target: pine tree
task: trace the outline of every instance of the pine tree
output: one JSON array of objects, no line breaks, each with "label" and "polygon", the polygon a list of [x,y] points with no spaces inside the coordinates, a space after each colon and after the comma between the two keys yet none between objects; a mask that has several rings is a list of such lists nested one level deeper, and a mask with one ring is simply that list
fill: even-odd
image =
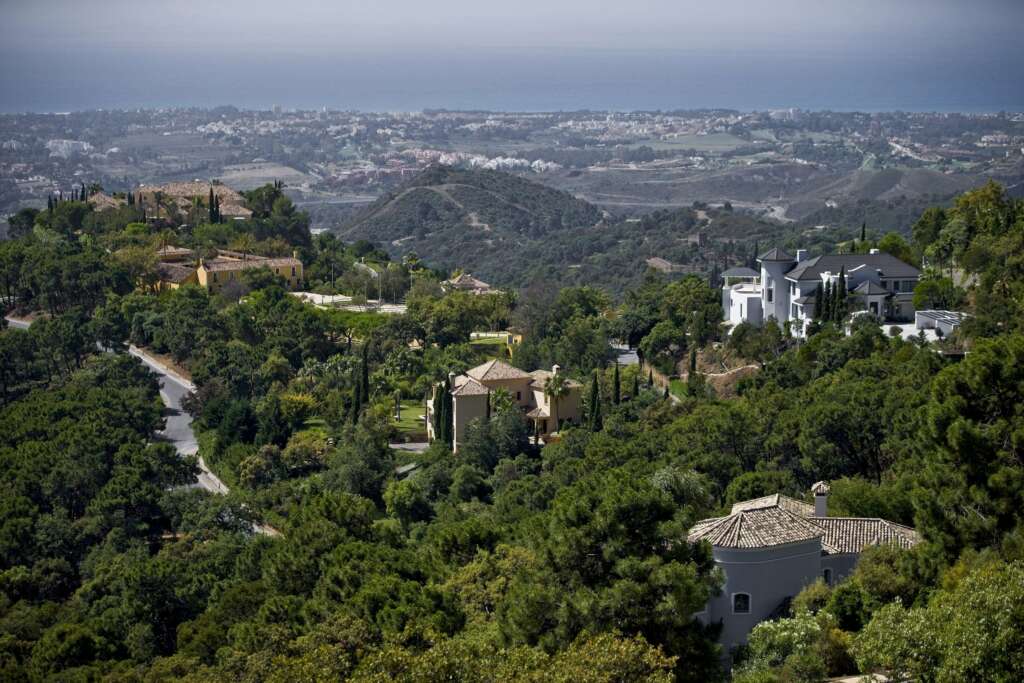
[{"label": "pine tree", "polygon": [[619,405],[621,401],[621,391],[620,368],[617,360],[614,367],[613,382],[613,390],[612,399],[613,405]]}]

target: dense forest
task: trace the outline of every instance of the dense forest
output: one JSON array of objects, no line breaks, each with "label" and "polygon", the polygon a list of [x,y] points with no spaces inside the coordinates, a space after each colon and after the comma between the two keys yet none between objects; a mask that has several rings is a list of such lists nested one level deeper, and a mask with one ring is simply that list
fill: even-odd
[{"label": "dense forest", "polygon": [[[441,289],[442,274],[410,261],[393,265],[409,310],[402,316],[319,308],[298,301],[269,270],[250,269],[236,291],[211,293],[192,286],[156,292],[148,283],[153,253],[169,243],[203,249],[244,242],[254,249],[299,249],[310,286],[325,287],[366,260],[387,261],[372,245],[307,234],[304,215],[269,186],[247,196],[253,219],[176,228],[140,219],[128,209],[99,212],[78,200],[19,217],[14,238],[0,243],[0,294],[7,312],[33,320],[29,329],[0,331],[0,680],[67,681],[392,681],[821,681],[832,675],[876,672],[923,681],[1018,680],[1024,675],[1024,548],[1021,390],[1024,385],[1024,204],[992,183],[921,215],[890,248],[927,265],[915,298],[962,308],[972,315],[951,340],[904,340],[862,316],[852,323],[840,310],[801,342],[775,324],[723,333],[719,292],[699,276],[642,275],[618,298],[594,286],[551,286],[542,280],[513,294],[478,296]],[[717,630],[693,619],[723,582],[707,544],[685,541],[694,522],[726,512],[733,502],[779,492],[801,499],[817,480],[831,481],[833,514],[884,518],[915,527],[924,540],[910,551],[884,545],[864,553],[854,573],[836,586],[814,583],[793,599],[790,613],[756,627],[746,648],[727,654],[716,644]],[[442,439],[420,454],[390,447],[413,433],[430,386],[493,356],[530,370],[558,364],[584,385],[584,424],[565,427],[556,443],[537,445],[508,397],[495,392],[488,416],[471,424],[456,457]],[[155,378],[128,352],[129,345],[168,359],[197,386],[186,402],[204,460],[231,489],[225,496],[193,487],[198,465],[155,436],[165,417]],[[617,338],[637,345],[651,369],[686,378],[665,388],[635,365],[618,367],[609,342]],[[637,230],[691,230],[699,209],[653,214],[632,225]],[[725,393],[710,379],[713,367],[726,359],[758,368]],[[480,343],[471,333],[504,328],[524,335],[519,345]],[[845,248],[871,248],[876,238],[866,233]]]}]

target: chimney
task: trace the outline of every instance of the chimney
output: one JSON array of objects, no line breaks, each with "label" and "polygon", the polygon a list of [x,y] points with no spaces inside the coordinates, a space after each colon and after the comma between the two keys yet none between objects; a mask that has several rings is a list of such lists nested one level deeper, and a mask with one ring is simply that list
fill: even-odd
[{"label": "chimney", "polygon": [[799,263],[805,260],[807,256],[807,249],[798,249],[796,252],[796,261]]},{"label": "chimney", "polygon": [[827,503],[830,487],[825,481],[819,481],[812,486],[811,489],[814,496],[814,517],[827,517]]},{"label": "chimney", "polygon": [[292,254],[293,258],[297,259],[301,258],[299,256],[299,250],[296,249],[292,251]]},{"label": "chimney", "polygon": [[553,375],[557,375],[559,372],[561,368],[558,364],[554,364],[552,367],[552,371],[551,369]]},{"label": "chimney", "polygon": [[874,255],[876,255],[880,253],[879,249],[875,248],[871,248],[869,251],[869,254]]}]

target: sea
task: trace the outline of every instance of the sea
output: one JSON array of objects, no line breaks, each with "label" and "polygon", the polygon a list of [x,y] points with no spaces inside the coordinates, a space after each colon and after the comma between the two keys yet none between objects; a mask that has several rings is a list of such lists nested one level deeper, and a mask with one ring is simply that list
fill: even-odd
[{"label": "sea", "polygon": [[733,48],[714,53],[679,50],[577,50],[537,49],[477,51],[431,50],[321,55],[252,51],[247,53],[139,52],[111,49],[79,54],[49,48],[30,53],[9,53],[0,45],[0,112],[60,111],[232,105],[263,110],[275,104],[286,108],[379,111],[417,111],[433,108],[494,111],[661,110],[724,108],[746,111],[787,108],[844,111],[1024,112],[1024,82],[1019,48],[1005,54],[950,54],[925,58],[867,50],[857,55],[788,53],[764,55]]}]

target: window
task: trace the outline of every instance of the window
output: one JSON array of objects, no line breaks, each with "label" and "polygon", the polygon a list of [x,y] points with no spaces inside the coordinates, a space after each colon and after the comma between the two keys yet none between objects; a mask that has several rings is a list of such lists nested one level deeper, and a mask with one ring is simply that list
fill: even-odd
[{"label": "window", "polygon": [[792,304],[791,309],[791,318],[795,319],[799,318],[799,309],[797,304]]},{"label": "window", "polygon": [[521,392],[517,391],[516,394],[516,399],[517,401],[521,400]]},{"label": "window", "polygon": [[295,277],[296,273],[296,269],[295,266],[292,266],[291,269],[291,273],[292,277]]},{"label": "window", "polygon": [[832,570],[828,568],[823,570],[823,579],[826,585],[832,585]]},{"label": "window", "polygon": [[773,302],[773,298],[774,290],[773,286],[770,286],[767,290],[767,299],[766,299],[768,303],[772,303]]},{"label": "window", "polygon": [[745,593],[735,593],[732,595],[733,609],[733,614],[750,614],[750,595]]}]

